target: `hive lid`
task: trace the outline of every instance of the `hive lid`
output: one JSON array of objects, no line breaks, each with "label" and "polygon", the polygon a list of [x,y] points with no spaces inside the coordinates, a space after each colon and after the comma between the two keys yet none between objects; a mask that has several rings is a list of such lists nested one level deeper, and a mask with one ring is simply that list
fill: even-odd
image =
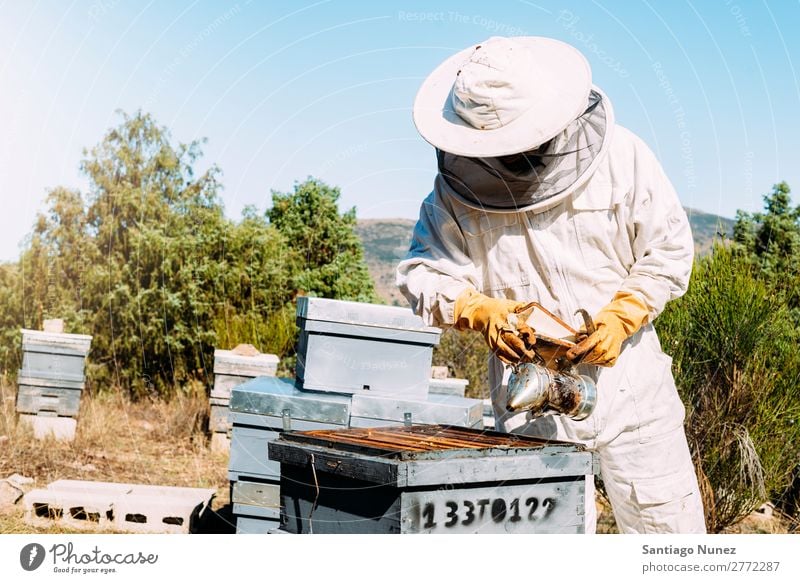
[{"label": "hive lid", "polygon": [[300,297],[297,302],[297,318],[309,320],[315,320],[398,329],[409,329],[437,333],[441,332],[438,328],[425,326],[421,318],[413,313],[411,309],[400,307],[320,298]]},{"label": "hive lid", "polygon": [[350,414],[350,395],[341,395],[333,393],[323,393],[297,389],[292,380],[274,377],[259,377],[234,387],[231,393],[230,410],[234,413],[238,412],[281,417],[286,410],[292,419],[324,422],[347,426]]},{"label": "hive lid", "polygon": [[77,349],[88,353],[93,336],[89,335],[58,333],[45,332],[36,330],[22,329],[23,346],[30,344],[37,344],[61,346]]}]

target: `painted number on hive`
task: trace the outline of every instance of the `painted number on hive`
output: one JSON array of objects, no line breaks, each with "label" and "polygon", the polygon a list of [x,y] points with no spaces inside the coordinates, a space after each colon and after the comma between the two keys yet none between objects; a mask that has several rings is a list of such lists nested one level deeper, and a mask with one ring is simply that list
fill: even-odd
[{"label": "painted number on hive", "polygon": [[422,515],[423,523],[421,528],[430,529],[442,524],[446,529],[461,526],[467,527],[475,523],[490,520],[496,523],[501,523],[506,521],[514,523],[524,520],[536,521],[546,517],[555,505],[555,500],[549,497],[542,499],[535,497],[527,498],[514,498],[509,502],[503,498],[484,498],[476,500],[446,501],[442,504],[428,502],[423,506]]}]

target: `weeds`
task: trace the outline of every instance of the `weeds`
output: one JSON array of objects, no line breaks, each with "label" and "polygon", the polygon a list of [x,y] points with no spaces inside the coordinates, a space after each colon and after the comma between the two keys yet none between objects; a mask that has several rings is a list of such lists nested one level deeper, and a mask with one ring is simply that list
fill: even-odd
[{"label": "weeds", "polygon": [[[133,402],[119,391],[93,395],[83,394],[75,441],[68,443],[51,440],[36,441],[29,429],[16,421],[14,388],[3,382],[0,386],[0,436],[7,436],[0,443],[0,478],[16,473],[35,479],[35,487],[40,488],[57,479],[73,479],[193,487],[217,488],[217,494],[212,507],[216,510],[228,503],[227,455],[214,453],[209,449],[205,432],[208,416],[208,401],[201,384],[175,394],[172,399],[144,400]],[[22,522],[22,510],[19,506],[10,514],[0,515],[0,533],[38,531]],[[46,532],[67,532],[57,528]]]},{"label": "weeds", "polygon": [[726,246],[717,243],[711,255],[697,261],[689,290],[685,296],[669,304],[656,323],[666,350],[672,354],[676,381],[687,409],[686,429],[696,463],[705,505],[707,526],[712,533],[726,530],[771,498],[777,498],[789,482],[800,453],[800,389],[796,381],[800,372],[800,358],[797,351],[797,334],[784,298],[760,278],[750,262]]}]

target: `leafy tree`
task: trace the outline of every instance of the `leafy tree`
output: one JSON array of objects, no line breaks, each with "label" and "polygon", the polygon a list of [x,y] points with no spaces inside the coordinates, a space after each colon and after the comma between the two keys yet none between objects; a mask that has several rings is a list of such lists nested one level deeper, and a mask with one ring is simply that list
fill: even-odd
[{"label": "leafy tree", "polygon": [[32,233],[21,259],[21,273],[23,325],[36,329],[40,328],[44,319],[56,317],[64,319],[71,329],[84,328],[86,313],[85,283],[87,273],[96,258],[95,247],[89,242],[85,202],[80,192],[58,187],[49,192],[46,200],[48,212],[38,216]]},{"label": "leafy tree", "polygon": [[363,246],[355,230],[356,224],[355,207],[340,215],[338,207],[340,190],[310,177],[304,183],[296,184],[292,193],[272,192],[273,206],[267,213],[269,220],[284,236],[300,267],[293,279],[294,288],[297,292],[315,296],[369,302],[378,302],[373,283],[364,260]]},{"label": "leafy tree", "polygon": [[214,166],[199,176],[195,176],[194,165],[201,155],[200,143],[171,145],[168,130],[157,125],[151,116],[140,112],[132,116],[123,114],[123,123],[108,132],[100,144],[85,154],[82,166],[90,181],[87,227],[96,254],[87,276],[87,293],[94,299],[88,329],[94,336],[92,361],[97,367],[97,378],[132,388],[134,392],[153,389],[166,390],[206,367],[209,347],[214,345],[214,331],[206,324],[212,320],[213,307],[208,301],[208,290],[215,278],[217,266],[213,254],[215,245],[226,225],[219,197],[218,169]]},{"label": "leafy tree", "polygon": [[335,298],[370,300],[375,298],[358,237],[354,234],[355,210],[338,214],[338,191],[310,178],[288,195],[273,194],[277,205],[266,216],[249,207],[238,223],[225,218],[219,195],[218,169],[214,165],[199,175],[194,170],[202,154],[200,142],[173,144],[168,131],[149,115],[140,112],[122,116],[121,124],[109,130],[98,145],[85,153],[81,166],[91,185],[87,194],[59,187],[48,192],[47,211],[39,215],[18,264],[0,264],[0,367],[12,376],[19,367],[19,327],[40,328],[45,318],[64,317],[69,332],[93,334],[88,373],[91,387],[121,387],[134,395],[168,393],[196,378],[205,379],[212,366],[214,347],[230,348],[241,342],[253,343],[259,350],[277,353],[288,367],[296,337],[294,298],[301,292]]},{"label": "leafy tree", "polygon": [[792,207],[789,184],[782,182],[774,185],[772,193],[764,196],[764,211],[760,213],[738,212],[734,228],[734,249],[748,259],[757,269],[758,276],[766,280],[775,292],[783,297],[791,312],[791,317],[800,341],[800,207]]},{"label": "leafy tree", "polygon": [[215,282],[215,296],[218,300],[214,324],[219,347],[232,347],[240,343],[251,343],[263,352],[285,355],[293,349],[296,336],[292,286],[292,274],[298,269],[295,257],[291,252],[283,234],[268,223],[265,216],[260,214],[252,207],[246,207],[240,222],[229,229],[221,246],[219,272]]},{"label": "leafy tree", "polygon": [[0,263],[0,376],[14,376],[21,365],[21,355],[19,350],[21,339],[19,328],[22,321],[22,305],[21,278],[19,274],[18,265],[10,263]]}]

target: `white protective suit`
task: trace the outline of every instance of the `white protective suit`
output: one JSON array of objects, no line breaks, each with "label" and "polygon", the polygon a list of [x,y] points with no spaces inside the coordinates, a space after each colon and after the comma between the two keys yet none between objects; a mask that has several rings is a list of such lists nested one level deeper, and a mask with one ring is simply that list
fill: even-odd
[{"label": "white protective suit", "polygon": [[[424,201],[408,255],[399,265],[397,284],[426,323],[446,328],[454,323],[454,301],[469,286],[489,296],[538,303],[578,329],[582,321],[574,315],[579,307],[594,315],[621,290],[637,295],[649,306],[651,323],[668,301],[685,293],[692,267],[693,242],[688,221],[673,188],[651,150],[631,132],[616,125],[608,148],[588,180],[546,211],[490,212],[465,203],[438,174],[433,192]],[[491,358],[489,375],[497,429],[582,443],[598,453],[602,476],[621,533],[705,532],[702,503],[683,428],[684,408],[677,393],[671,371],[671,360],[662,350],[652,323],[646,325],[624,343],[618,362],[611,369],[581,364],[577,372],[594,377],[597,383],[598,405],[589,419],[577,422],[558,415],[531,420],[526,413],[508,414],[505,410],[504,366],[497,358]],[[586,515],[593,516],[593,504],[588,503]]]}]

